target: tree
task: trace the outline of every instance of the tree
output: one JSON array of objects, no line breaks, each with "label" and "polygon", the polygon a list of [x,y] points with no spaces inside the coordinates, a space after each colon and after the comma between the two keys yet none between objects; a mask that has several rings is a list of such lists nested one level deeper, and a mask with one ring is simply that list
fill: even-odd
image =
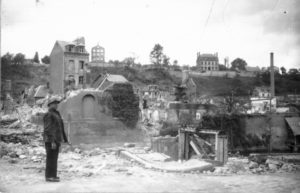
[{"label": "tree", "polygon": [[177,66],[178,64],[178,60],[174,60],[173,62],[173,66]]},{"label": "tree", "polygon": [[158,65],[162,65],[163,59],[164,59],[163,48],[160,44],[155,44],[154,48],[153,49],[150,53],[150,60],[152,64]]},{"label": "tree", "polygon": [[222,71],[226,71],[227,69],[225,65],[220,64],[219,66],[219,70]]},{"label": "tree", "polygon": [[40,60],[45,64],[50,64],[50,57],[46,55]]},{"label": "tree", "polygon": [[19,53],[15,55],[13,59],[13,63],[16,65],[24,64],[25,59],[25,55],[21,53]]},{"label": "tree", "polygon": [[133,57],[126,57],[122,62],[127,66],[131,66],[135,64],[135,58]]},{"label": "tree", "polygon": [[167,66],[165,67],[169,66],[170,62],[169,63],[170,58],[168,56],[164,55],[163,55],[163,66]]},{"label": "tree", "polygon": [[175,94],[174,92],[175,97],[175,101],[187,102],[187,94],[186,87],[180,86],[182,85],[178,85],[176,86],[175,87]]},{"label": "tree", "polygon": [[234,70],[245,71],[246,69],[247,64],[246,61],[240,58],[237,58],[231,62],[231,70]]},{"label": "tree", "polygon": [[286,68],[282,67],[280,68],[282,75],[286,75]]},{"label": "tree", "polygon": [[33,61],[36,63],[40,63],[38,52],[36,52],[34,56]]},{"label": "tree", "polygon": [[298,73],[298,70],[295,68],[291,68],[290,70],[289,68],[288,74],[290,75],[294,75]]},{"label": "tree", "polygon": [[2,65],[11,65],[13,61],[14,55],[9,53],[8,51],[4,56],[1,57],[1,61]]}]

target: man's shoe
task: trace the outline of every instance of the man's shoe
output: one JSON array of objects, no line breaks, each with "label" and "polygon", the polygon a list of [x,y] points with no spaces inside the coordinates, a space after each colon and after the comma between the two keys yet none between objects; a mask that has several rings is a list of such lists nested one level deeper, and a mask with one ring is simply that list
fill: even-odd
[{"label": "man's shoe", "polygon": [[59,178],[55,178],[51,177],[52,178],[46,178],[46,181],[49,182],[59,182],[60,181]]},{"label": "man's shoe", "polygon": [[60,180],[60,177],[53,177],[56,179]]}]

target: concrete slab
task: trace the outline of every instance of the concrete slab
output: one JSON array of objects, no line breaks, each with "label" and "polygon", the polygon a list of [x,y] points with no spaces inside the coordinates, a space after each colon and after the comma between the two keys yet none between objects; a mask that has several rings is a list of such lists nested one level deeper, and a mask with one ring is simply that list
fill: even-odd
[{"label": "concrete slab", "polygon": [[181,163],[176,161],[164,162],[152,161],[143,159],[141,155],[139,154],[134,154],[127,151],[120,151],[120,156],[130,160],[133,160],[147,168],[152,169],[168,172],[182,172],[180,173],[188,172],[197,171],[201,172],[211,170],[215,169],[214,168],[213,164],[209,163],[205,161],[194,159],[189,160]]}]

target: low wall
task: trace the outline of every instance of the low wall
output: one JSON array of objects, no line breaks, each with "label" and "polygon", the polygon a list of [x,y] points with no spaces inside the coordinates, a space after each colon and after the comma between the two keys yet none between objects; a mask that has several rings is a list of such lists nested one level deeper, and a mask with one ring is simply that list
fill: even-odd
[{"label": "low wall", "polygon": [[156,152],[163,153],[169,156],[174,160],[178,160],[178,137],[155,137],[151,138],[151,147],[152,151]]},{"label": "low wall", "polygon": [[233,78],[237,76],[246,77],[256,77],[256,74],[251,72],[243,72],[239,73],[234,71],[208,71],[201,73],[203,72],[197,72],[191,71],[188,73],[192,76],[197,77],[222,77]]},{"label": "low wall", "polygon": [[65,129],[70,140],[74,144],[96,144],[101,147],[105,147],[122,146],[125,142],[141,143],[145,142],[145,135],[143,131],[139,129],[134,129],[134,130],[126,128],[120,121],[111,120],[108,124],[104,122],[98,121],[81,121],[77,122],[75,121],[69,122],[65,122]]},{"label": "low wall", "polygon": [[99,101],[102,94],[104,94],[100,91],[79,91],[76,95],[72,96],[61,102],[58,109],[62,116],[65,124],[65,129],[68,134],[69,138],[73,144],[98,144],[101,146],[107,146],[114,145],[118,142],[120,144],[126,142],[136,142],[143,141],[144,137],[143,132],[136,128],[129,128],[124,125],[119,119],[113,117],[111,112],[106,105],[101,105]]},{"label": "low wall", "polygon": [[285,151],[289,150],[288,146],[285,144],[288,139],[288,132],[289,128],[285,120],[286,117],[293,117],[300,116],[297,114],[293,114],[287,113],[289,114],[282,114],[262,115],[258,115],[246,117],[242,118],[241,120],[244,126],[243,129],[245,137],[250,141],[252,141],[251,147],[249,149],[256,151],[257,150],[268,150],[268,144],[265,138],[266,134],[271,134],[270,142],[272,151]]}]

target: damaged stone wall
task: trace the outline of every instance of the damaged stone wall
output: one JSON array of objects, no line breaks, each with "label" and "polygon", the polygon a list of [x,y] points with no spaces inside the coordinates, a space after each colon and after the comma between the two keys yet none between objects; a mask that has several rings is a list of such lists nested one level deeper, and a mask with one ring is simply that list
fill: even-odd
[{"label": "damaged stone wall", "polygon": [[288,129],[287,125],[285,121],[285,117],[298,116],[300,115],[296,114],[287,113],[287,114],[281,113],[283,114],[261,115],[228,115],[206,116],[203,117],[203,120],[200,124],[198,129],[204,129],[223,130],[229,137],[229,146],[231,150],[236,150],[248,152],[264,151],[268,151],[269,142],[267,138],[268,135],[271,135],[270,142],[272,151],[288,151],[289,149],[286,143],[288,139]]},{"label": "damaged stone wall", "polygon": [[[99,144],[116,143],[122,143],[130,141],[136,141],[143,140],[143,135],[141,131],[137,129],[133,129],[128,127],[119,117],[115,116],[113,110],[110,105],[115,101],[111,98],[103,91],[91,90],[86,89],[84,90],[79,90],[72,93],[65,100],[61,102],[59,106],[59,110],[64,120],[65,125],[65,129],[68,134],[69,138],[73,144],[85,143],[90,144],[95,143]],[[108,97],[106,101],[102,100],[104,96]]]}]

